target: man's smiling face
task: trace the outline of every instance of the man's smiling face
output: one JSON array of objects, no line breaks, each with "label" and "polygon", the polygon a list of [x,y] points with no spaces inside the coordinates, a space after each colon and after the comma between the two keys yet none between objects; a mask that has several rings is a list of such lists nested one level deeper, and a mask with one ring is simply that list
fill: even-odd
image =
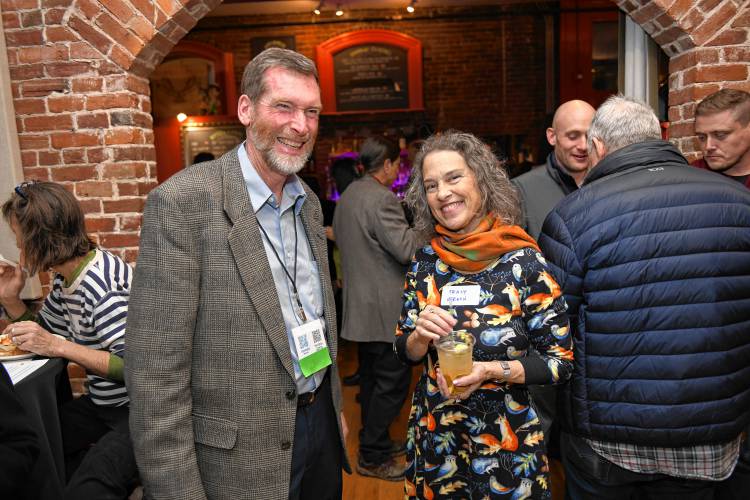
[{"label": "man's smiling face", "polygon": [[249,140],[270,169],[285,175],[293,174],[303,168],[313,149],[318,130],[321,103],[319,86],[314,77],[302,75],[282,68],[271,68],[264,75],[266,90],[252,107],[252,116],[249,128]]}]

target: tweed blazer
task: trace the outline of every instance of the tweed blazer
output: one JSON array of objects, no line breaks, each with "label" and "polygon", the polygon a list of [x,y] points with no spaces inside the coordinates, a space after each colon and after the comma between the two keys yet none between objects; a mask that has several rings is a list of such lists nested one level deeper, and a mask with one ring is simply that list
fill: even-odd
[{"label": "tweed blazer", "polygon": [[348,340],[363,342],[393,342],[396,327],[403,304],[403,292],[406,269],[420,243],[420,238],[417,232],[409,226],[398,198],[371,175],[366,176],[351,183],[340,199],[335,212],[333,226],[341,256],[343,275],[343,314],[341,336]]},{"label": "tweed blazer", "polygon": [[[280,304],[257,222],[242,175],[236,148],[216,160],[195,165],[173,176],[149,195],[144,213],[140,252],[134,277],[127,324],[128,341],[125,358],[125,377],[130,397],[130,426],[138,467],[148,496],[154,499],[288,499],[297,397],[291,354]],[[318,267],[323,290],[327,339],[334,364],[329,369],[336,416],[341,412],[341,389],[336,365],[337,343],[335,309],[329,274],[321,209],[316,197],[304,186],[308,195],[300,214]],[[349,470],[339,423],[343,465]]]}]

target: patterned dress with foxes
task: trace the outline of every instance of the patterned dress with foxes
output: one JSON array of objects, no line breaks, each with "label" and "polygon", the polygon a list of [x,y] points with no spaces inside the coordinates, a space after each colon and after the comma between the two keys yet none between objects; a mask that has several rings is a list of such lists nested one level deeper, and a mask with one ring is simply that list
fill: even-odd
[{"label": "patterned dress with foxes", "polygon": [[[438,389],[435,372],[437,354],[432,346],[424,361],[424,371],[415,389],[407,433],[407,465],[405,485],[406,497],[430,498],[500,498],[514,500],[533,498],[551,498],[547,461],[539,419],[530,403],[527,387],[488,380],[466,400],[444,399]],[[480,304],[445,307],[459,320],[454,329],[468,332],[475,337],[474,361],[513,360],[523,358],[532,347],[541,355],[536,361],[536,383],[564,382],[571,374],[573,354],[565,303],[558,285],[550,275],[543,256],[532,248],[526,248],[507,253],[487,269],[475,274],[465,274],[455,271],[440,260],[429,245],[417,252],[406,276],[403,311],[397,330],[396,348],[403,360],[407,336],[413,331],[418,313],[428,305],[440,305],[440,296],[446,286],[480,285]]]}]

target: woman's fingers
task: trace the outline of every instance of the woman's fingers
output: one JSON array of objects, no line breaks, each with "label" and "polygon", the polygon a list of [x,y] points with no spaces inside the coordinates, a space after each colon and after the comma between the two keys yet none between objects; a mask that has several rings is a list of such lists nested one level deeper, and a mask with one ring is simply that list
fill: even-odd
[{"label": "woman's fingers", "polygon": [[483,362],[474,362],[472,366],[472,371],[468,374],[454,380],[455,385],[463,387],[483,383],[487,377],[487,368]]},{"label": "woman's fingers", "polygon": [[439,368],[436,368],[436,378],[438,385],[440,391],[444,398],[450,398],[451,396],[447,383]]},{"label": "woman's fingers", "polygon": [[430,331],[442,336],[452,331],[452,327],[456,323],[456,319],[448,312],[439,307],[429,305],[422,310],[417,321]]},{"label": "woman's fingers", "polygon": [[9,334],[13,342],[18,345],[31,341],[35,335],[39,334],[42,330],[36,322],[24,321],[11,324],[6,328],[5,333]]}]

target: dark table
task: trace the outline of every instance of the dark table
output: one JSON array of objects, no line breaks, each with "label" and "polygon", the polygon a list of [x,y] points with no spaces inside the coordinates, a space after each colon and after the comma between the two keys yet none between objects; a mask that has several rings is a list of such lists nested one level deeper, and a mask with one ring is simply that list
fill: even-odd
[{"label": "dark table", "polygon": [[42,367],[15,385],[15,391],[22,401],[34,428],[39,435],[40,454],[33,471],[30,486],[33,490],[32,498],[58,500],[62,498],[65,482],[65,470],[62,437],[58,410],[58,406],[72,399],[72,395],[66,368],[68,361],[58,358],[48,360]]}]

